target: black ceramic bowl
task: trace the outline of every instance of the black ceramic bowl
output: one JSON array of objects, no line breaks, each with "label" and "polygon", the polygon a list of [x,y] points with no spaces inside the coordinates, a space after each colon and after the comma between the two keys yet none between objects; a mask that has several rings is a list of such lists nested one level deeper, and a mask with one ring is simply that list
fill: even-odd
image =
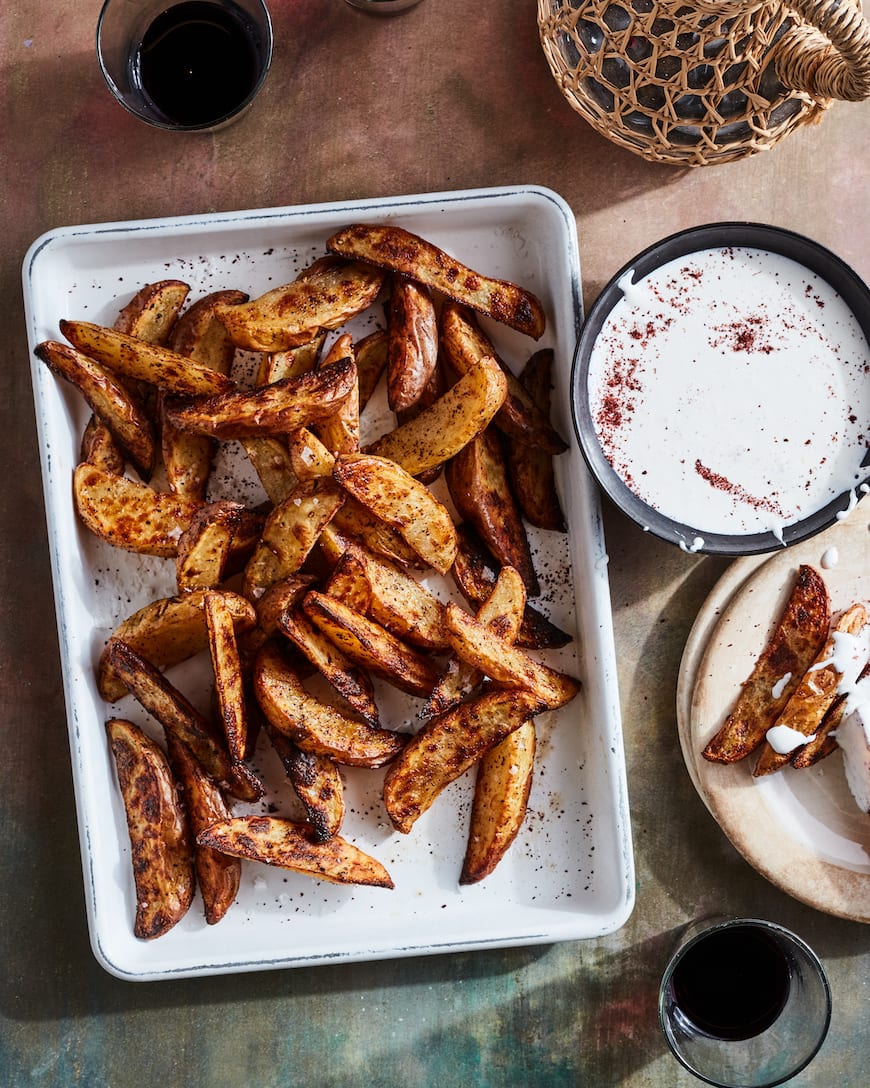
[{"label": "black ceramic bowl", "polygon": [[[610,313],[623,296],[619,281],[632,271],[634,284],[668,262],[691,254],[731,247],[767,251],[790,259],[825,281],[842,298],[870,343],[870,290],[854,271],[832,252],[800,234],[771,226],[742,222],[719,222],[675,233],[645,250],[617,272],[594,303],[583,326],[574,355],[571,380],[573,425],[584,457],[603,491],[623,513],[654,535],[690,551],[737,556],[763,553],[802,541],[832,525],[868,490],[866,480],[806,517],[787,526],[780,532],[734,533],[710,532],[668,517],[638,497],[614,469],[599,442],[591,412],[588,379],[590,359],[595,343]],[[867,466],[870,455],[862,463]]]}]

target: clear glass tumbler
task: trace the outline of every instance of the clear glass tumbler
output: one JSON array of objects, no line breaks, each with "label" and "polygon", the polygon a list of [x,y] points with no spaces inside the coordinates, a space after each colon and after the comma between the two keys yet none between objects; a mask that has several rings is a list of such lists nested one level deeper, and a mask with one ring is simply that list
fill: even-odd
[{"label": "clear glass tumbler", "polygon": [[96,38],[98,61],[107,85],[118,102],[137,117],[154,127],[175,131],[213,131],[238,118],[252,102],[265,82],[271,61],[273,45],[271,18],[263,0],[105,0],[98,20]]},{"label": "clear glass tumbler", "polygon": [[831,1016],[831,993],[825,970],[815,953],[796,935],[774,923],[757,919],[724,918],[693,923],[683,932],[664,972],[659,995],[659,1018],[664,1035],[674,1055],[696,1077],[718,1088],[773,1088],[794,1076],[815,1057],[827,1034]]}]

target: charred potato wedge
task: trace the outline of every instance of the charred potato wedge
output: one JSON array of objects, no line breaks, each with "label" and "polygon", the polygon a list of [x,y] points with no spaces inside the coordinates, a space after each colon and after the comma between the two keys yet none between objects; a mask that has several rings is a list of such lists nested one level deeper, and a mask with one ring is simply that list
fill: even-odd
[{"label": "charred potato wedge", "polygon": [[235,502],[221,501],[203,505],[194,515],[188,527],[178,540],[176,560],[176,581],[180,592],[216,588],[223,579],[236,532],[245,509]]},{"label": "charred potato wedge", "polygon": [[216,592],[206,592],[204,599],[204,608],[220,718],[231,759],[236,763],[245,759],[248,749],[248,728],[246,702],[242,668],[236,636],[233,615],[224,595]]},{"label": "charred potato wedge", "polygon": [[120,311],[114,323],[115,330],[154,344],[166,344],[169,336],[175,326],[180,312],[190,292],[189,285],[178,279],[168,279],[144,285]]},{"label": "charred potato wedge", "polygon": [[74,500],[77,513],[83,524],[95,535],[116,547],[136,553],[171,558],[177,555],[179,538],[189,527],[201,504],[198,500],[166,492],[157,492],[147,485],[102,470],[91,464],[82,463],[75,469],[73,481]]},{"label": "charred potato wedge", "polygon": [[409,409],[421,399],[435,369],[438,352],[438,327],[434,305],[428,288],[403,276],[393,276],[389,307],[387,374],[388,405],[396,414]]},{"label": "charred potato wedge", "polygon": [[352,261],[323,260],[294,282],[270,290],[258,298],[240,305],[222,305],[215,310],[233,343],[248,350],[273,352],[301,346],[314,338],[320,330],[337,328],[374,302],[381,290],[384,278],[382,273],[368,265]]},{"label": "charred potato wedge", "polygon": [[393,882],[382,864],[336,834],[324,842],[314,842],[309,825],[271,816],[239,816],[213,825],[198,836],[197,843],[242,858],[288,869],[332,883],[365,885],[392,888]]},{"label": "charred potato wedge", "polygon": [[299,677],[277,648],[267,642],[258,654],[253,673],[253,685],[258,703],[271,726],[306,751],[333,759],[338,763],[371,768],[381,766],[395,758],[407,740],[404,735],[375,727],[341,712],[307,692]]},{"label": "charred potato wedge", "polygon": [[124,719],[111,718],[106,726],[109,743],[113,755],[126,815],[136,896],[134,932],[137,937],[149,940],[163,935],[185,916],[192,902],[195,884],[192,843],[185,814],[178,797],[175,780],[166,755],[138,726]]},{"label": "charred potato wedge", "polygon": [[219,788],[206,773],[187,747],[170,732],[166,737],[170,765],[183,793],[185,810],[194,844],[194,866],[207,924],[212,925],[220,921],[236,899],[241,880],[241,863],[239,859],[194,843],[196,836],[207,827],[229,818],[231,814]]},{"label": "charred potato wedge", "polygon": [[333,476],[350,494],[379,518],[392,526],[421,559],[444,575],[453,564],[458,544],[451,514],[432,494],[427,487],[390,459],[361,454],[343,454],[336,459]]},{"label": "charred potato wedge", "polygon": [[337,765],[328,757],[303,751],[287,737],[276,730],[267,722],[266,729],[273,746],[283,765],[292,788],[304,807],[310,828],[310,837],[315,842],[326,842],[340,831],[345,813],[344,787]]},{"label": "charred potato wedge", "polygon": [[170,349],[224,375],[230,375],[235,354],[235,347],[229,339],[224,326],[215,315],[217,305],[234,305],[248,301],[245,292],[234,290],[220,290],[208,294],[196,300],[178,319],[172,327],[166,344]]},{"label": "charred potato wedge", "polygon": [[146,382],[172,393],[189,396],[218,394],[234,387],[230,378],[164,347],[135,338],[113,329],[88,322],[61,319],[60,329],[65,338],[76,348],[123,377]]},{"label": "charred potato wedge", "polygon": [[464,773],[490,749],[544,708],[544,704],[530,691],[513,690],[488,693],[428,722],[409,742],[401,754],[388,770],[384,780],[383,797],[387,812],[394,827],[403,834],[409,833],[419,817],[428,810],[445,787]]},{"label": "charred potato wedge", "polygon": [[46,341],[37,346],[35,353],[55,375],[63,378],[79,390],[98,419],[107,427],[126,458],[130,461],[143,481],[149,481],[154,470],[157,450],[154,428],[149,417],[140,404],[111,371],[70,346],[54,341]]},{"label": "charred potato wedge", "polygon": [[326,241],[328,251],[359,261],[365,261],[413,279],[535,339],[539,339],[546,329],[546,317],[540,300],[530,292],[510,282],[485,276],[464,265],[433,244],[397,226],[354,224],[339,231]]},{"label": "charred potato wedge", "polygon": [[285,611],[296,609],[306,594],[312,587],[315,580],[311,575],[294,575],[275,583],[267,589],[255,604],[258,626],[267,636],[272,637],[280,632],[280,621]]},{"label": "charred potato wedge", "polygon": [[498,433],[489,427],[452,458],[445,468],[445,478],[452,500],[460,517],[473,526],[500,564],[513,567],[521,574],[529,596],[539,596],[540,588],[524,523],[510,488]]},{"label": "charred potato wedge", "polygon": [[372,396],[386,368],[388,349],[388,332],[384,329],[379,329],[357,342],[353,348],[357,364],[359,387],[359,409],[361,413]]},{"label": "charred potato wedge", "polygon": [[503,403],[507,390],[506,377],[493,357],[482,357],[473,367],[430,406],[382,436],[365,448],[364,452],[395,461],[412,476],[417,477],[444,464],[484,430]]},{"label": "charred potato wedge", "polygon": [[[800,565],[788,599],[768,641],[743,685],[735,706],[720,729],[703,750],[703,757],[711,762],[730,763],[745,758],[761,745],[769,728],[773,726],[808,669],[825,643],[830,626],[830,601],[824,581],[811,566]],[[790,679],[784,684],[779,683],[787,674]]]}]

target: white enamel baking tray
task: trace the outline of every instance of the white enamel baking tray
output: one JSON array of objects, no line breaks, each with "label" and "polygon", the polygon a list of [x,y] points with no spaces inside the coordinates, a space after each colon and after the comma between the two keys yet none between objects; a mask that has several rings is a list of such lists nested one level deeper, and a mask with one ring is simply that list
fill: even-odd
[{"label": "white enamel baking tray", "polygon": [[[184,920],[162,938],[145,942],[132,936],[134,898],[126,824],[103,723],[114,712],[132,718],[158,738],[159,730],[129,698],[109,709],[95,691],[94,665],[113,626],[150,599],[174,593],[174,564],[115,551],[78,525],[71,502],[71,478],[89,411],[77,391],[59,381],[33,357],[32,371],[89,927],[94,954],[111,974],[134,981],[377,959],[596,937],[621,927],[633,908],[634,880],[605,548],[597,494],[576,446],[558,459],[558,476],[570,534],[536,533],[533,544],[543,587],[539,607],[577,639],[547,660],[581,677],[584,690],[568,707],[539,719],[538,765],[526,822],[509,853],[488,880],[463,889],[458,883],[470,809],[473,771],[452,785],[406,837],[392,830],[379,798],[383,771],[346,770],[348,810],[342,834],[387,865],[396,889],[342,887],[247,862],[238,899],[219,925],[206,926],[198,898]],[[175,276],[191,284],[191,298],[222,287],[238,287],[253,295],[286,281],[322,252],[328,235],[353,221],[391,222],[423,235],[483,273],[516,281],[540,295],[549,316],[548,332],[538,344],[485,320],[483,325],[507,363],[518,368],[538,346],[555,347],[554,423],[570,437],[569,366],[582,318],[579,256],[573,212],[553,191],[535,187],[513,187],[65,228],[48,232],[33,243],[22,266],[29,344],[59,338],[58,323],[63,316],[111,324],[120,306],[145,282]],[[265,740],[254,760],[270,789],[260,808],[298,817],[296,802]],[[208,706],[208,662],[199,660],[173,670],[169,676],[193,701]],[[222,471],[218,487],[256,503],[258,486],[228,449],[229,491]],[[384,724],[416,729],[416,701],[384,695]],[[375,308],[360,333],[378,322]]]}]

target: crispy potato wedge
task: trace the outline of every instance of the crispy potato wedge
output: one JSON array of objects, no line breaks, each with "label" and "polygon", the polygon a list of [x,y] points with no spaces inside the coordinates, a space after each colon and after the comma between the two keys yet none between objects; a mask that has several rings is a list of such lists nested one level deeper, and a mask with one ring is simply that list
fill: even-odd
[{"label": "crispy potato wedge", "polygon": [[309,575],[293,575],[270,586],[257,601],[255,605],[258,625],[268,637],[273,637],[280,632],[279,620],[284,612],[297,608],[306,594],[313,586],[315,579]]},{"label": "crispy potato wedge", "polygon": [[379,714],[371,681],[366,672],[345,656],[332,639],[327,636],[300,611],[287,609],[278,619],[278,627],[342,698],[368,723],[375,726],[379,724]]},{"label": "crispy potato wedge", "polygon": [[[513,567],[503,567],[490,595],[478,611],[476,619],[501,637],[513,643],[519,633],[525,609],[526,593],[520,574]],[[421,716],[434,716],[451,709],[469,695],[483,681],[483,674],[474,666],[452,654],[444,672],[429,697]],[[446,630],[442,616],[441,631]]]},{"label": "crispy potato wedge", "polygon": [[484,333],[472,312],[466,307],[447,301],[442,308],[439,323],[440,344],[444,357],[456,374],[463,375],[481,356],[490,356],[496,359],[504,371],[507,382],[507,393],[503,404],[494,418],[493,423],[511,439],[553,454],[564,452],[569,447],[550,422],[549,413],[537,404],[531,392],[498,355],[490,340]]},{"label": "crispy potato wedge", "polygon": [[465,772],[491,748],[546,707],[533,692],[527,690],[492,691],[427,722],[388,769],[384,780],[383,797],[387,812],[394,827],[403,834],[409,833],[417,819],[428,810],[445,787]]},{"label": "crispy potato wedge", "polygon": [[91,464],[105,472],[121,476],[124,472],[126,460],[107,426],[93,414],[87,424],[82,436],[80,460]]},{"label": "crispy potato wedge", "polygon": [[225,326],[232,341],[239,347],[257,351],[275,352],[300,346],[311,340],[321,329],[335,329],[373,303],[382,289],[384,275],[367,264],[352,261],[320,260],[310,270],[291,283],[272,289],[256,299],[240,305],[218,307],[216,313]]},{"label": "crispy potato wedge", "polygon": [[830,625],[830,600],[824,581],[810,565],[801,564],[783,611],[776,621],[771,635],[743,686],[734,708],[720,729],[703,750],[703,757],[711,762],[730,763],[743,759],[761,745],[769,728],[773,726],[803,677],[825,643]]},{"label": "crispy potato wedge", "polygon": [[271,585],[297,573],[316,544],[323,526],[327,524],[344,501],[344,496],[337,484],[330,478],[319,478],[301,484],[276,508],[268,516],[259,542],[245,569],[243,594],[255,602]]},{"label": "crispy potato wedge", "polygon": [[248,730],[246,701],[241,660],[235,634],[233,614],[224,595],[216,592],[206,592],[204,599],[204,611],[209,639],[209,644],[220,717],[231,759],[237,763],[245,758],[248,750]]},{"label": "crispy potato wedge", "polygon": [[528,720],[485,754],[478,767],[472,806],[468,842],[459,880],[460,885],[477,883],[493,872],[515,839],[525,818],[533,779],[537,740],[534,720]]},{"label": "crispy potato wedge", "polygon": [[433,244],[397,226],[353,224],[335,233],[327,242],[327,249],[331,252],[400,273],[486,314],[492,318],[536,339],[542,336],[546,327],[546,317],[540,300],[530,292],[510,282],[485,276],[467,267]]},{"label": "crispy potato wedge", "polygon": [[[359,450],[360,440],[359,395],[358,376],[348,396],[333,414],[319,422],[313,422],[312,428],[326,448],[334,454],[355,452]],[[344,334],[325,357],[322,365],[326,366],[346,358],[354,359],[350,334]],[[355,359],[353,372],[357,375]]]},{"label": "crispy potato wedge", "polygon": [[365,885],[392,888],[393,883],[386,869],[377,860],[335,834],[325,842],[313,842],[309,825],[271,816],[238,816],[214,825],[198,836],[198,843],[245,859],[285,868],[333,883]]},{"label": "crispy potato wedge", "polygon": [[166,756],[160,747],[136,725],[124,719],[112,718],[106,724],[108,739],[114,759],[127,820],[136,897],[134,932],[137,937],[148,940],[161,936],[179,922],[186,914],[193,900],[195,882],[192,841],[184,811],[178,797],[175,781]]},{"label": "crispy potato wedge", "polygon": [[98,419],[107,427],[126,459],[130,461],[143,481],[147,482],[155,469],[157,447],[154,428],[149,417],[139,402],[111,371],[74,348],[56,341],[45,341],[36,347],[35,354],[57,376],[63,378],[79,390]]},{"label": "crispy potato wedge", "polygon": [[418,567],[422,564],[418,555],[394,528],[380,519],[357,500],[348,495],[347,500],[337,512],[330,525],[344,538],[354,540],[362,544],[372,552],[404,567]]},{"label": "crispy potato wedge", "polygon": [[455,455],[487,426],[503,402],[507,391],[506,377],[496,361],[490,357],[483,357],[431,406],[382,436],[365,448],[364,452],[393,460],[415,477],[442,465]]},{"label": "crispy potato wedge", "polygon": [[[459,547],[451,573],[458,587],[468,602],[475,608],[479,608],[490,593],[497,577],[497,565],[471,526],[464,524],[457,527]],[[527,649],[547,649],[560,648],[572,641],[572,636],[555,625],[545,616],[527,602],[520,631],[516,639],[516,644]]]},{"label": "crispy potato wedge", "polygon": [[231,813],[219,788],[206,773],[187,747],[170,732],[166,736],[170,765],[181,790],[190,831],[194,841],[194,866],[207,924],[212,925],[220,921],[236,899],[241,880],[241,863],[239,859],[195,843],[196,836],[207,827],[230,817]]},{"label": "crispy potato wedge", "polygon": [[270,502],[276,506],[285,500],[298,484],[301,478],[295,471],[291,454],[284,436],[267,436],[259,438],[246,438],[241,440],[248,458],[256,473]]},{"label": "crispy potato wedge", "polygon": [[[171,668],[208,648],[208,636],[204,610],[205,590],[196,590],[182,596],[153,600],[119,624],[107,641],[100,658],[97,671],[97,686],[102,697],[109,703],[117,702],[128,690],[112,668],[110,650],[113,641],[121,641],[160,670]],[[223,594],[232,613],[237,633],[253,629],[258,621],[253,604],[238,594],[224,589]]]},{"label": "crispy potato wedge", "polygon": [[333,476],[350,494],[379,518],[392,526],[421,559],[444,575],[453,564],[458,546],[452,517],[446,507],[433,496],[429,489],[394,462],[386,458],[362,454],[343,454],[336,458]]},{"label": "crispy potato wedge", "polygon": [[258,703],[272,727],[289,738],[303,750],[329,757],[338,763],[371,768],[381,766],[395,758],[408,739],[405,735],[375,727],[341,712],[307,692],[297,674],[281,652],[271,643],[266,643],[258,655],[253,669],[253,684]]},{"label": "crispy potato wedge", "polygon": [[[503,443],[506,465],[513,493],[523,517],[532,525],[549,531],[566,532],[567,528],[555,481],[553,454],[520,441]],[[531,356],[520,376],[521,383],[545,416],[549,417],[553,350],[542,349]]]},{"label": "crispy potato wedge", "polygon": [[328,757],[304,751],[267,722],[266,729],[275,750],[284,767],[289,781],[304,808],[310,828],[310,836],[313,842],[325,842],[340,831],[345,813],[344,787],[337,765]]},{"label": "crispy potato wedge", "polygon": [[297,347],[275,352],[264,353],[258,373],[257,385],[266,385],[278,380],[289,377],[295,377],[312,370],[316,367],[327,336],[327,330],[320,330],[312,339]]},{"label": "crispy potato wedge", "polygon": [[421,697],[428,695],[438,678],[438,672],[429,657],[398,638],[386,629],[342,602],[326,594],[311,590],[303,600],[303,610],[318,628],[325,634],[353,661],[387,680],[396,687],[410,694]]},{"label": "crispy potato wedge", "polygon": [[121,641],[113,640],[110,644],[108,650],[113,669],[132,695],[160,724],[188,746],[210,776],[233,796],[246,801],[256,801],[265,793],[262,783],[246,764],[233,760],[209,721],[196,709],[154,665]]},{"label": "crispy potato wedge", "polygon": [[543,705],[551,709],[564,705],[576,696],[580,689],[580,681],[537,662],[521,649],[516,647],[507,639],[497,634],[452,602],[445,608],[445,622],[452,647],[459,658],[474,666],[496,683],[531,690]]},{"label": "crispy potato wedge", "polygon": [[167,415],[174,402],[172,398],[160,395],[157,411],[159,422],[161,455],[169,488],[173,494],[205,502],[217,444],[210,436],[182,431],[173,424]]},{"label": "crispy potato wedge", "polygon": [[181,315],[171,328],[167,345],[172,350],[225,375],[230,375],[235,354],[235,347],[229,339],[224,325],[215,317],[215,308],[219,305],[230,305],[244,303],[248,297],[245,292],[229,289],[212,292],[198,299]]},{"label": "crispy potato wedge", "polygon": [[[858,603],[849,607],[837,618],[825,643],[805,673],[775,722],[775,726],[784,726],[808,737],[818,734],[826,715],[839,696],[844,674],[839,670],[836,651],[839,636],[858,636],[868,622],[868,613],[864,604]],[[773,773],[792,762],[797,752],[779,753],[765,739],[753,772],[755,778]]]},{"label": "crispy potato wedge", "polygon": [[84,525],[98,537],[119,548],[136,553],[172,558],[177,555],[179,538],[188,528],[201,503],[197,500],[165,492],[158,493],[148,485],[104,471],[91,464],[82,463],[75,469],[73,483],[74,499],[77,513]]},{"label": "crispy potato wedge", "polygon": [[418,402],[427,386],[435,369],[438,352],[438,325],[434,306],[429,288],[405,277],[393,275],[391,282],[388,335],[387,376],[388,405],[395,413],[405,411]]},{"label": "crispy potato wedge", "polygon": [[115,330],[155,344],[165,344],[176,323],[180,312],[190,292],[189,285],[178,279],[167,279],[145,284],[120,311],[114,323]]},{"label": "crispy potato wedge", "polygon": [[441,651],[448,646],[443,617],[444,605],[427,588],[395,563],[374,554],[352,541],[345,541],[343,553],[326,584],[326,592],[368,616],[406,641],[429,650]]},{"label": "crispy potato wedge", "polygon": [[380,379],[386,368],[388,349],[388,332],[384,329],[378,329],[356,343],[354,349],[358,372],[359,396],[359,409],[362,413],[378,385]]},{"label": "crispy potato wedge", "polygon": [[303,426],[287,436],[288,454],[293,471],[299,480],[310,480],[320,476],[332,476],[336,456],[312,430]]},{"label": "crispy potato wedge", "polygon": [[178,539],[176,561],[176,581],[180,592],[188,592],[198,589],[209,589],[217,587],[223,580],[235,535],[245,509],[241,504],[228,501],[220,501],[203,505],[194,515],[188,527]]},{"label": "crispy potato wedge", "polygon": [[62,319],[59,324],[62,334],[73,346],[123,377],[147,382],[172,393],[191,396],[217,394],[232,389],[234,384],[230,378],[164,347],[135,338],[113,329],[88,322]]},{"label": "crispy potato wedge", "polygon": [[529,596],[535,597],[541,593],[525,526],[509,485],[499,433],[488,427],[451,459],[445,467],[445,478],[451,498],[460,517],[473,526],[500,564],[513,567],[520,573]]},{"label": "crispy potato wedge", "polygon": [[353,360],[347,359],[293,378],[287,378],[253,390],[235,390],[214,396],[201,397],[183,404],[176,402],[167,407],[166,416],[170,423],[182,430],[209,435],[217,439],[256,438],[271,435],[281,435],[331,415],[352,392],[356,384],[356,372]]}]

